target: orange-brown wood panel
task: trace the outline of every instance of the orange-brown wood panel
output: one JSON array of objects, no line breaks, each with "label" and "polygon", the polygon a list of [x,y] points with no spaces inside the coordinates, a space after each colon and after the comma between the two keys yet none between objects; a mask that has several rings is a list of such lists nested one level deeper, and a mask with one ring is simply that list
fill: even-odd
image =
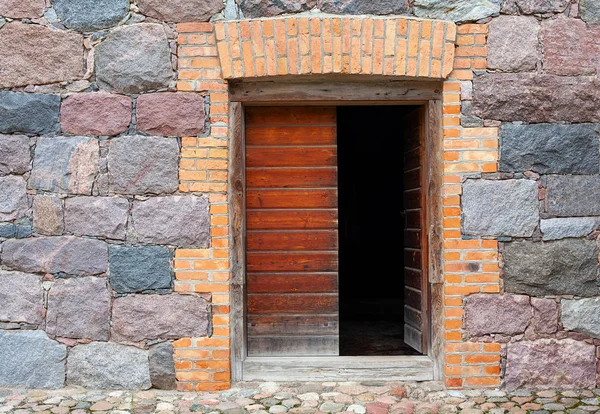
[{"label": "orange-brown wood panel", "polygon": [[284,126],[276,128],[272,126],[247,126],[246,131],[246,145],[251,146],[261,145],[270,146],[279,146],[326,145],[336,145],[336,130],[335,126]]},{"label": "orange-brown wood panel", "polygon": [[246,172],[247,185],[252,188],[308,188],[331,187],[337,187],[337,168],[333,167],[324,167],[300,168],[278,168],[280,169],[268,168],[264,169],[260,168],[248,168]]},{"label": "orange-brown wood panel", "polygon": [[246,112],[246,249],[248,333],[248,354],[255,356],[290,355],[335,355],[338,351],[338,283],[337,182],[336,107],[247,107]]},{"label": "orange-brown wood panel", "polygon": [[292,251],[297,250],[308,251],[333,249],[337,249],[338,241],[337,235],[333,232],[329,231],[288,231],[283,230],[279,231],[252,231],[250,237],[247,238],[247,248],[251,251]]},{"label": "orange-brown wood panel", "polygon": [[337,293],[338,287],[337,274],[333,273],[324,273],[320,274],[312,273],[275,273],[271,274],[267,273],[249,273],[247,277],[248,285],[248,293]]}]

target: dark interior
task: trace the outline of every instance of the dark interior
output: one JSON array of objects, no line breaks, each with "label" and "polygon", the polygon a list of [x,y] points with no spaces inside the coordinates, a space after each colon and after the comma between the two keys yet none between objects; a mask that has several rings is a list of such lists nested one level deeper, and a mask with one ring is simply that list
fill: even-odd
[{"label": "dark interior", "polygon": [[402,201],[403,189],[402,164],[402,120],[405,114],[415,109],[415,106],[346,106],[338,108],[338,131],[339,247],[340,355],[346,356],[395,355],[418,355],[416,351],[406,345],[403,340],[403,315],[404,274],[403,243],[404,221]]}]

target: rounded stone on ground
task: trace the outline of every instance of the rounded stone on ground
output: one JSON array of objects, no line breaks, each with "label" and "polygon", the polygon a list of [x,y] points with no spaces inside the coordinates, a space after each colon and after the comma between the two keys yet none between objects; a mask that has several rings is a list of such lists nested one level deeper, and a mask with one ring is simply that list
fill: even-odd
[{"label": "rounded stone on ground", "polygon": [[311,400],[317,401],[320,399],[319,394],[318,394],[314,392],[310,392],[302,394],[301,394],[296,397],[302,401],[313,401]]},{"label": "rounded stone on ground", "polygon": [[347,411],[352,412],[358,414],[364,414],[366,413],[366,409],[364,406],[356,404],[353,404],[348,407],[347,406]]},{"label": "rounded stone on ground", "polygon": [[288,408],[282,405],[276,405],[269,408],[269,413],[273,414],[284,413],[288,411]]}]

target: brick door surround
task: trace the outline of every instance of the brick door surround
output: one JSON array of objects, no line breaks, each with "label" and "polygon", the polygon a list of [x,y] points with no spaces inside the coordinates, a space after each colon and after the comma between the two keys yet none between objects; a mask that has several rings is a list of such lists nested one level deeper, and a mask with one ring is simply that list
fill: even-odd
[{"label": "brick door surround", "polygon": [[212,335],[207,338],[185,338],[175,342],[175,357],[179,390],[208,390],[225,389],[231,386],[231,309],[234,273],[230,259],[233,216],[231,206],[231,131],[233,124],[230,113],[234,107],[229,96],[229,82],[235,80],[274,80],[292,77],[323,79],[323,75],[333,74],[338,81],[351,74],[353,79],[442,80],[443,179],[442,192],[443,226],[443,356],[443,371],[438,375],[449,388],[478,387],[496,387],[500,385],[500,344],[463,340],[463,301],[471,293],[496,293],[500,291],[497,240],[463,239],[461,232],[461,194],[463,181],[468,177],[497,171],[498,126],[493,125],[473,126],[461,123],[468,110],[460,104],[471,99],[471,86],[475,71],[487,69],[487,24],[465,24],[458,26],[451,22],[397,17],[310,15],[209,23],[178,23],[178,91],[204,95],[210,116],[205,135],[183,138],[180,165],[180,192],[208,194],[211,214],[211,246],[206,249],[177,249],[175,258],[176,278],[175,289],[179,292],[198,292],[211,294],[213,310]]}]

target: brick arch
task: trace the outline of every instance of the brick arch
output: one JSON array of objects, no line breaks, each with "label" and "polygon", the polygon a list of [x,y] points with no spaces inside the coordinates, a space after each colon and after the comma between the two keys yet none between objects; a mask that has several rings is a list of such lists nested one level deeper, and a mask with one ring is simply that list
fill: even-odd
[{"label": "brick arch", "polygon": [[351,17],[309,16],[248,20],[216,23],[214,27],[220,64],[224,79],[255,78],[270,76],[318,74],[373,75],[437,79],[445,79],[453,69],[456,34],[456,26],[453,22],[392,17]]}]

